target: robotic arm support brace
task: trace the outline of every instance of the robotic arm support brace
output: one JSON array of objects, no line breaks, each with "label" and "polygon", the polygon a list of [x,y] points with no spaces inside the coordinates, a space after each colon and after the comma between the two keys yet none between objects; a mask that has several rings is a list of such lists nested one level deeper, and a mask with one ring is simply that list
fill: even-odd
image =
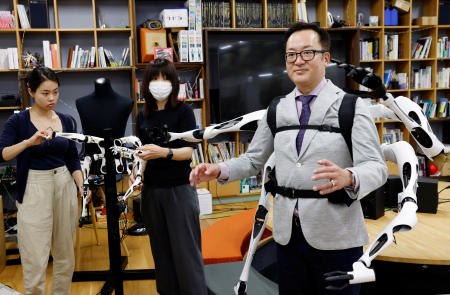
[{"label": "robotic arm support brace", "polygon": [[372,260],[394,241],[394,234],[398,232],[407,231],[411,230],[417,223],[417,218],[416,214],[417,208],[417,203],[416,194],[418,174],[418,163],[417,158],[413,149],[409,144],[403,141],[400,141],[389,145],[385,144],[381,146],[385,159],[397,163],[400,177],[402,182],[403,191],[398,195],[399,213],[377,236],[369,246],[359,260],[353,264],[353,271],[347,272],[338,271],[325,274],[327,281],[334,284],[326,288],[330,289],[341,289],[345,287],[349,284],[354,284],[375,281],[375,273],[370,267]]}]

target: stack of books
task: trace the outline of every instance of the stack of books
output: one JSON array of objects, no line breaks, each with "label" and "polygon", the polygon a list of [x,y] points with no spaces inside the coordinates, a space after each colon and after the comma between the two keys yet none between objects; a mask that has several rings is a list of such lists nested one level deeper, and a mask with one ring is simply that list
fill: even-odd
[{"label": "stack of books", "polygon": [[18,57],[18,52],[17,48],[8,48],[6,49],[0,49],[0,69],[2,70],[17,69],[19,68]]},{"label": "stack of books", "polygon": [[419,59],[424,58],[428,58],[432,40],[432,36],[426,36],[428,37],[423,37],[418,39],[412,47],[412,58]]},{"label": "stack of books", "polygon": [[436,75],[436,86],[440,88],[445,88],[450,87],[450,67],[445,67],[447,68],[442,68],[439,70],[438,71]]},{"label": "stack of books", "polygon": [[95,67],[95,59],[96,55],[95,51],[95,47],[91,47],[90,50],[86,50],[82,49],[79,45],[75,45],[69,49],[69,51],[67,63],[67,68],[90,68]]},{"label": "stack of books", "polygon": [[385,47],[385,58],[390,60],[399,58],[399,49],[398,34],[391,34],[387,35],[384,35]]},{"label": "stack of books", "polygon": [[230,6],[230,1],[226,0],[227,1],[221,0],[223,1],[213,0],[203,0],[202,8],[202,12],[201,12],[204,17],[202,19],[202,23],[203,27],[231,27]]},{"label": "stack of books", "polygon": [[15,29],[15,21],[14,14],[13,14],[9,11],[0,11],[0,29]]},{"label": "stack of books", "polygon": [[449,47],[449,43],[448,36],[444,36],[444,37],[438,39],[437,46],[437,57],[440,58],[445,58],[450,57]]}]

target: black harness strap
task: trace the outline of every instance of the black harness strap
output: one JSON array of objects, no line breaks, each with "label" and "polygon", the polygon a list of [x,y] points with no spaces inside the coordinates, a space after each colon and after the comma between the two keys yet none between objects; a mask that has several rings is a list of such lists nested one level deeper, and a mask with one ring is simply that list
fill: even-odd
[{"label": "black harness strap", "polygon": [[328,125],[297,125],[295,126],[285,126],[277,128],[276,129],[275,133],[276,133],[289,130],[310,129],[313,129],[318,130],[324,132],[330,132],[341,133],[341,129],[339,128]]},{"label": "black harness strap", "polygon": [[351,137],[354,118],[355,112],[355,107],[358,96],[353,94],[346,94],[342,100],[341,105],[339,109],[338,116],[339,124],[342,135],[348,147],[350,154],[353,160],[352,140]]},{"label": "black harness strap", "polygon": [[275,168],[269,174],[269,179],[264,185],[266,192],[270,192],[274,197],[277,193],[278,194],[291,199],[307,198],[309,199],[313,198],[318,199],[322,199],[327,198],[329,202],[336,204],[345,204],[348,206],[350,206],[354,200],[350,198],[343,188],[342,189],[326,195],[321,195],[318,191],[308,190],[304,190],[284,187],[282,186],[278,186],[277,181],[275,177]]}]

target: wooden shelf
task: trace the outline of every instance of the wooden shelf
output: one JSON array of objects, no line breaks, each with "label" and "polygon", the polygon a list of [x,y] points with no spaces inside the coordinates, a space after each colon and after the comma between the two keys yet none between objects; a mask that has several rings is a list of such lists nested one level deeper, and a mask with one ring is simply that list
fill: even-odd
[{"label": "wooden shelf", "polygon": [[[203,63],[194,62],[192,63],[186,63],[174,62],[175,67],[178,68],[200,68],[205,64]],[[148,64],[149,63],[137,63],[135,67],[138,69],[143,69],[147,68]]]},{"label": "wooden shelf", "polygon": [[0,34],[6,34],[15,33],[16,31],[16,29],[0,29]]},{"label": "wooden shelf", "polygon": [[133,69],[133,67],[131,66],[124,66],[122,67],[103,67],[83,68],[67,68],[55,69],[56,71],[71,72],[87,72],[106,71],[128,71]]},{"label": "wooden shelf", "polygon": [[54,28],[42,29],[32,29],[34,28],[27,29],[23,29],[22,28],[18,29],[19,32],[34,33],[44,33],[55,32],[58,30]]},{"label": "wooden shelf", "polygon": [[409,90],[407,89],[389,89],[386,91],[391,92],[406,92]]},{"label": "wooden shelf", "polygon": [[94,29],[88,28],[72,29],[62,28],[64,29],[57,29],[58,32],[71,33],[81,33],[85,32],[90,33],[88,32],[93,32],[96,30]]},{"label": "wooden shelf", "polygon": [[238,196],[248,196],[259,195],[261,192],[261,190],[252,190],[254,191],[250,191],[249,193],[238,193]]},{"label": "wooden shelf", "polygon": [[435,88],[427,88],[413,89],[411,87],[410,91],[414,92],[419,91],[431,91]]},{"label": "wooden shelf", "polygon": [[94,31],[101,32],[130,32],[133,30],[130,28],[97,28],[93,30],[96,30]]},{"label": "wooden shelf", "polygon": [[410,60],[411,59],[406,58],[402,58],[400,59],[384,59],[384,62],[406,62]]},{"label": "wooden shelf", "polygon": [[17,110],[21,108],[20,106],[12,106],[8,107],[0,107],[0,110]]},{"label": "wooden shelf", "polygon": [[18,69],[0,69],[0,73],[14,72],[18,72],[20,70]]},{"label": "wooden shelf", "polygon": [[408,29],[411,27],[406,25],[402,25],[400,26],[384,26],[384,29],[387,30],[401,30]]},{"label": "wooden shelf", "polygon": [[189,102],[200,102],[204,100],[203,98],[195,98],[193,99],[185,99],[182,101]]},{"label": "wooden shelf", "polygon": [[415,62],[428,61],[432,61],[436,59],[434,58],[413,58],[412,57],[411,62]]},{"label": "wooden shelf", "polygon": [[374,60],[360,60],[360,63],[371,63],[382,62],[382,60],[378,59]]},{"label": "wooden shelf", "polygon": [[373,30],[371,29],[379,30],[383,28],[383,26],[360,26],[360,28],[359,26],[360,30]]}]

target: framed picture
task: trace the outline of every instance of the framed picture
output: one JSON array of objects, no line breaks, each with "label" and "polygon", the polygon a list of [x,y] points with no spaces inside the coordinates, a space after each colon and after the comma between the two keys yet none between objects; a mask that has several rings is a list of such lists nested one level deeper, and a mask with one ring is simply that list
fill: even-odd
[{"label": "framed picture", "polygon": [[155,59],[159,58],[163,58],[168,60],[172,62],[173,62],[173,49],[171,48],[155,48],[154,51],[154,57]]}]

